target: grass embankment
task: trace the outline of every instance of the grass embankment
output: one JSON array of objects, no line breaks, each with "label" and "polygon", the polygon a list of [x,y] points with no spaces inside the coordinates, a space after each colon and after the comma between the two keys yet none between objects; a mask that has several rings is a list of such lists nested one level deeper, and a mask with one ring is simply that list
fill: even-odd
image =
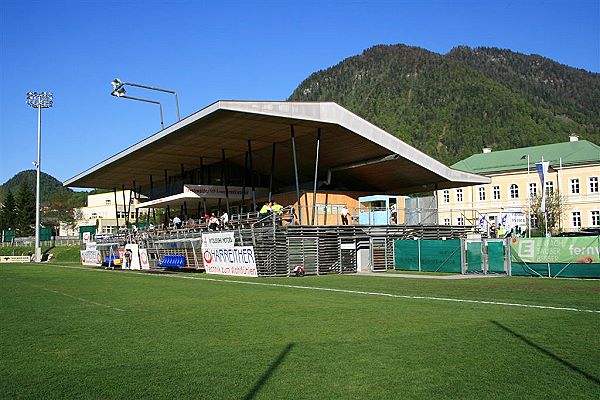
[{"label": "grass embankment", "polygon": [[[42,248],[42,253],[50,253],[54,255],[54,258],[50,261],[54,263],[61,262],[71,263],[76,262],[80,262],[80,246],[56,246],[54,247],[46,247]],[[11,255],[29,255],[34,253],[34,246],[11,246],[9,247],[0,247],[0,256]]]},{"label": "grass embankment", "polygon": [[[0,266],[0,393],[7,398],[199,398],[240,399],[305,398],[309,399],[386,398],[459,398],[463,399],[496,398],[598,398],[600,370],[600,313],[454,302],[419,298],[399,298],[271,285],[291,285],[417,296],[446,297],[581,308],[600,310],[599,281],[504,278],[453,281],[351,276],[257,279],[225,278],[196,274],[162,275],[80,268],[60,268],[55,264],[8,264]],[[267,284],[255,285],[225,282],[221,279]]]}]

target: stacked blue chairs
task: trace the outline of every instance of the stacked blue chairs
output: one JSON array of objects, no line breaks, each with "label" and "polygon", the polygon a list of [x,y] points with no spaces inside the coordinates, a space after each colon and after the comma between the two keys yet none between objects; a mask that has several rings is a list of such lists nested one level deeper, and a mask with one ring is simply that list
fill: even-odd
[{"label": "stacked blue chairs", "polygon": [[118,255],[113,254],[111,255],[107,255],[102,265],[107,266],[111,265],[120,264],[120,259]]},{"label": "stacked blue chairs", "polygon": [[184,255],[164,255],[159,264],[161,267],[170,268],[182,268],[186,266],[186,260]]}]

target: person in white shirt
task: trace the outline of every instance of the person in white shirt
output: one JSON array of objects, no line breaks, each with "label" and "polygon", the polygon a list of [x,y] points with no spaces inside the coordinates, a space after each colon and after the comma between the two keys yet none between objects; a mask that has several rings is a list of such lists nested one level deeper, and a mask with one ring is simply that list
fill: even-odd
[{"label": "person in white shirt", "polygon": [[219,221],[216,217],[214,213],[212,213],[210,218],[208,222],[208,226],[210,230],[216,231],[218,227],[219,223]]},{"label": "person in white shirt", "polygon": [[221,226],[224,230],[225,229],[229,219],[228,217],[228,213],[224,211],[220,217]]},{"label": "person in white shirt", "polygon": [[177,229],[181,228],[182,223],[181,219],[177,216],[176,215],[173,219],[173,223],[176,229],[177,227]]},{"label": "person in white shirt", "polygon": [[343,226],[344,225],[348,225],[348,217],[350,216],[349,211],[346,205],[344,205],[341,211],[341,217]]}]

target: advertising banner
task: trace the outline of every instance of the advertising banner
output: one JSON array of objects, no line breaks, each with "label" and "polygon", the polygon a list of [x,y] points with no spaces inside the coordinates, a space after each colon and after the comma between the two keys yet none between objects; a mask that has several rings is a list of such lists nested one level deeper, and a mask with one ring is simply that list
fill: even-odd
[{"label": "advertising banner", "polygon": [[30,262],[31,260],[30,256],[1,256],[0,259],[0,263],[21,263]]},{"label": "advertising banner", "polygon": [[202,249],[217,248],[233,248],[235,243],[234,234],[233,230],[232,232],[204,233],[202,235]]},{"label": "advertising banner", "polygon": [[82,235],[82,241],[85,243],[87,243],[91,241],[91,233],[89,232],[83,232]]},{"label": "advertising banner", "polygon": [[596,263],[600,263],[600,247],[599,238],[594,236],[590,237],[585,237],[561,237],[539,238],[515,238],[511,239],[511,247],[512,261],[518,262],[535,263],[584,263],[589,264]]},{"label": "advertising banner", "polygon": [[202,248],[203,264],[207,274],[217,274],[237,276],[249,276],[256,277],[258,276],[253,246],[236,246],[238,247]]},{"label": "advertising banner", "polygon": [[101,253],[97,250],[81,250],[80,252],[82,265],[101,266],[102,262]]},{"label": "advertising banner", "polygon": [[[194,185],[186,184],[184,186],[183,193],[192,193],[202,198],[218,198],[241,199],[244,193],[243,197],[247,199],[252,197],[252,191],[250,187],[246,187],[244,188],[236,186],[228,186],[226,191],[225,186],[211,185]],[[266,189],[264,188],[255,188],[257,196],[265,193]]]},{"label": "advertising banner", "polygon": [[150,268],[148,256],[147,249],[139,249],[139,262],[142,270],[149,270]]}]

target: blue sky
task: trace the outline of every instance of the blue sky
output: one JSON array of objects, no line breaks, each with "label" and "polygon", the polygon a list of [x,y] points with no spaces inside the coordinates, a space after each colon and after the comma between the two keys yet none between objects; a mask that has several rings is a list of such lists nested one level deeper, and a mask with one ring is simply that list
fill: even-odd
[{"label": "blue sky", "polygon": [[[376,44],[409,44],[444,54],[457,45],[501,47],[529,54],[539,54],[574,67],[600,73],[600,0],[544,1],[289,1],[217,1],[12,1],[3,0],[0,9],[0,184],[22,170],[31,168],[36,155],[37,112],[25,104],[27,91],[53,91],[55,100],[53,109],[43,111],[42,170],[62,180],[69,178],[159,130],[159,114],[156,106],[112,97],[110,82],[113,78],[171,89],[178,92],[182,118],[219,99],[285,100],[299,83],[311,73],[329,67]],[[176,121],[173,96],[133,89],[128,91],[132,96],[147,97],[163,102],[166,126]]]}]

